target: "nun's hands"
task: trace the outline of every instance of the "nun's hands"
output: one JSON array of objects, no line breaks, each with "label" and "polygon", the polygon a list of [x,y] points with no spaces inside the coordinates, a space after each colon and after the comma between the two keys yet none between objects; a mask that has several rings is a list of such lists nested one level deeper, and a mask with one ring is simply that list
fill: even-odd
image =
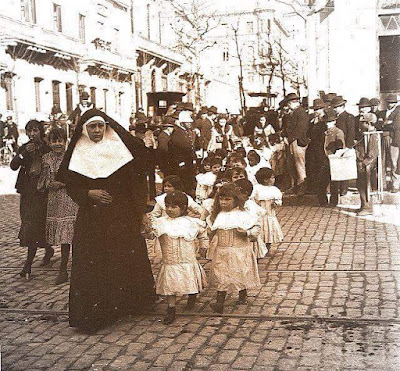
[{"label": "nun's hands", "polygon": [[106,204],[110,204],[112,201],[112,196],[106,191],[98,189],[94,189],[96,190],[89,190],[88,195],[88,196],[92,199],[97,203]]}]

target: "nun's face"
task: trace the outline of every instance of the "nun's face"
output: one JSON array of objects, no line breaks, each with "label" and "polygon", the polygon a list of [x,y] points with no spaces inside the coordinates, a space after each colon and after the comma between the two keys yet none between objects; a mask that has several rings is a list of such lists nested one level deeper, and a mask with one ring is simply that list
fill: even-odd
[{"label": "nun's face", "polygon": [[92,122],[91,122],[86,126],[89,139],[96,143],[101,141],[103,138],[105,131],[106,127],[104,122],[100,121],[94,121]]}]

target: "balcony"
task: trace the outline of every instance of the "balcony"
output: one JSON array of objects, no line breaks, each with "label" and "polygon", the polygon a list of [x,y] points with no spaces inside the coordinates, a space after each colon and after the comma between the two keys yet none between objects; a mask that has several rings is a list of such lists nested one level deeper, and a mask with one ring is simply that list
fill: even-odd
[{"label": "balcony", "polygon": [[158,43],[152,41],[141,36],[137,36],[137,48],[138,50],[149,54],[155,57],[158,57],[162,59],[173,63],[178,65],[182,65],[185,61],[185,57],[169,48]]}]

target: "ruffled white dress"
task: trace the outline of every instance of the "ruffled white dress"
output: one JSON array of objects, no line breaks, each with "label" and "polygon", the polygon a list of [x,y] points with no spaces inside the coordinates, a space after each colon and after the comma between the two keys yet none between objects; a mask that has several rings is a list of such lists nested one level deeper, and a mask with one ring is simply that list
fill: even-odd
[{"label": "ruffled white dress", "polygon": [[211,172],[207,172],[205,173],[201,173],[196,176],[197,185],[196,188],[196,201],[200,203],[204,200],[208,198],[208,197],[211,193],[213,189],[214,184],[217,178],[217,176]]},{"label": "ruffled white dress", "polygon": [[185,216],[173,218],[167,216],[156,219],[153,219],[153,230],[160,243],[162,254],[161,267],[156,282],[156,293],[160,295],[175,295],[198,294],[207,284],[206,276],[203,269],[197,260],[195,242],[197,239],[200,243],[200,247],[208,248],[208,239],[205,227],[206,223],[198,219]]},{"label": "ruffled white dress", "polygon": [[[229,212],[220,212],[213,223],[208,219],[212,237],[208,253],[208,257],[212,260],[211,267],[211,285],[219,291],[236,292],[245,289],[251,289],[260,287],[260,281],[258,271],[256,256],[253,249],[253,244],[249,237],[256,238],[260,232],[260,225],[257,219],[244,210],[235,209]],[[247,231],[247,235],[243,235],[236,230],[240,227]]]},{"label": "ruffled white dress", "polygon": [[207,217],[208,216],[211,215],[213,208],[214,203],[214,199],[212,198],[206,198],[202,203],[202,207],[204,211],[205,209]]},{"label": "ruffled white dress", "polygon": [[264,209],[266,213],[262,220],[261,229],[261,235],[263,240],[266,244],[282,242],[283,240],[283,234],[278,220],[276,214],[275,206],[282,206],[282,193],[277,187],[273,186],[264,186],[259,184],[254,187],[252,197],[256,203]]},{"label": "ruffled white dress", "polygon": [[[156,203],[153,210],[149,214],[150,219],[158,218],[166,216],[166,210],[165,201],[166,193],[163,194],[155,198]],[[198,218],[202,215],[203,209],[198,203],[196,203],[190,195],[187,195],[188,201],[188,214],[189,216]],[[159,256],[161,252],[160,247],[160,243],[157,237],[154,243],[154,253]]]},{"label": "ruffled white dress", "polygon": [[[261,225],[266,214],[266,211],[253,200],[249,198],[245,203],[244,207],[246,211],[254,217],[258,219]],[[261,234],[259,234],[256,241],[253,242],[253,248],[257,259],[264,258],[268,252],[268,248],[264,242]]]}]

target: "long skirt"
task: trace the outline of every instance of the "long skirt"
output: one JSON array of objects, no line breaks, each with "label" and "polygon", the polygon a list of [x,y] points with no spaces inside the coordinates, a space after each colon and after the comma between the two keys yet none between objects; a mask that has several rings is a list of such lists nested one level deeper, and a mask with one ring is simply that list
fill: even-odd
[{"label": "long skirt", "polygon": [[[154,281],[145,241],[138,231],[130,234],[127,230],[121,231],[118,224],[108,226],[99,222],[95,213],[77,216],[73,246],[71,279],[69,303],[70,326],[92,331],[106,326],[123,316],[147,313],[155,300]],[[97,228],[91,229],[96,225],[104,230],[102,232]]]},{"label": "long skirt", "polygon": [[23,193],[20,198],[20,211],[21,225],[18,237],[20,240],[20,246],[25,246],[36,245],[40,247],[45,247],[46,243],[46,221],[47,199],[47,194],[36,191],[33,192]]}]

